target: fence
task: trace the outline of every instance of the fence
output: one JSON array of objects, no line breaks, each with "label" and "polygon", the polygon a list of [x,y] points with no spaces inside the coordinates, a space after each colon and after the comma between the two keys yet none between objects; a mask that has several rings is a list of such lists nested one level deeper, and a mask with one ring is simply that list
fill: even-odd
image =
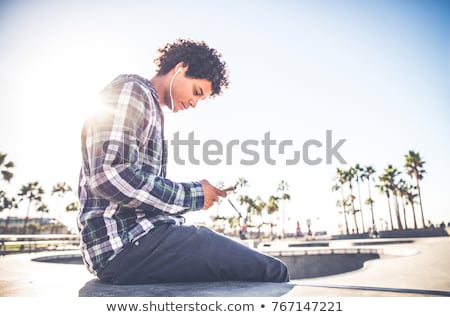
[{"label": "fence", "polygon": [[4,255],[22,253],[28,253],[46,251],[55,251],[78,250],[80,241],[78,235],[66,235],[62,234],[60,235],[0,235],[0,255]]}]

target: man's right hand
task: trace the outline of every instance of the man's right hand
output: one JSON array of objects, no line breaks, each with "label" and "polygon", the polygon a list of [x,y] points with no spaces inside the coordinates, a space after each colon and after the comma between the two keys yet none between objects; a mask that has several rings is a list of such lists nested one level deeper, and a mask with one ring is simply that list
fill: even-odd
[{"label": "man's right hand", "polygon": [[226,197],[227,193],[224,191],[217,188],[212,185],[206,180],[202,180],[201,183],[203,188],[204,194],[204,205],[203,209],[206,210],[210,208],[216,201],[218,201],[219,197]]}]

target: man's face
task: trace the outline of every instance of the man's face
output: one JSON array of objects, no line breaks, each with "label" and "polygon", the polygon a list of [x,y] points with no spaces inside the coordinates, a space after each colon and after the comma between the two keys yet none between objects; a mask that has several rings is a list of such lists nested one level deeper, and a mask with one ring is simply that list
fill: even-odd
[{"label": "man's face", "polygon": [[191,107],[195,108],[199,100],[202,100],[210,96],[212,92],[212,87],[211,82],[205,79],[196,79],[185,76],[185,72],[183,70],[181,73],[176,75],[173,81],[172,87],[173,105],[173,112],[187,109]]}]

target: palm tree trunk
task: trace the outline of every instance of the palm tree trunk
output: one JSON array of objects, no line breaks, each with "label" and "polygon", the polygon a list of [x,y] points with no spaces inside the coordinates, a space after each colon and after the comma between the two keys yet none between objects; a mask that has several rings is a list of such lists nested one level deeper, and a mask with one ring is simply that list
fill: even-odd
[{"label": "palm tree trunk", "polygon": [[10,216],[8,215],[5,221],[5,229],[4,233],[7,234],[8,232],[8,228],[9,224]]},{"label": "palm tree trunk", "polygon": [[31,204],[31,200],[30,200],[28,205],[27,210],[26,216],[24,220],[23,233],[24,234],[26,234],[26,230],[29,217],[29,213]]},{"label": "palm tree trunk", "polygon": [[406,231],[408,229],[407,225],[406,210],[404,198],[402,195],[402,205],[403,211],[404,221]]},{"label": "palm tree trunk", "polygon": [[43,221],[43,212],[41,212],[41,214],[39,224],[39,232],[42,233]]},{"label": "palm tree trunk", "polygon": [[359,230],[357,222],[355,210],[354,203],[352,188],[351,182],[350,184],[350,193],[351,197],[352,211],[354,219],[356,232],[358,235],[359,231]]},{"label": "palm tree trunk", "polygon": [[372,223],[372,228],[375,228],[375,223],[373,207],[373,203],[371,197],[370,182],[370,178],[368,181],[368,190],[370,202],[371,213]]},{"label": "palm tree trunk", "polygon": [[357,222],[356,214],[354,208],[353,209],[353,214],[354,222],[356,230],[357,235],[359,232],[359,230]]},{"label": "palm tree trunk", "polygon": [[399,206],[397,196],[395,193],[396,192],[393,192],[393,196],[395,209],[397,221],[399,230],[403,230],[403,228],[400,216]]},{"label": "palm tree trunk", "polygon": [[346,231],[347,235],[349,234],[349,229],[348,225],[347,214],[345,204],[345,200],[344,195],[343,186],[341,186],[342,200],[343,211],[344,215]]},{"label": "palm tree trunk", "polygon": [[390,221],[391,226],[391,230],[394,230],[393,223],[392,213],[391,209],[390,200],[390,196],[388,191],[386,191],[387,198],[388,202],[388,206]]},{"label": "palm tree trunk", "polygon": [[8,215],[5,221],[5,233],[8,233],[8,228],[11,215],[11,209],[9,209]]},{"label": "palm tree trunk", "polygon": [[422,222],[423,228],[425,228],[425,222],[423,210],[421,195],[421,192],[419,184],[419,177],[417,172],[416,170],[415,174],[417,190],[418,190],[419,202],[419,206],[420,206]]},{"label": "palm tree trunk", "polygon": [[270,236],[272,239],[273,235],[274,219],[274,215],[272,212],[272,215],[271,213],[269,217],[270,221]]},{"label": "palm tree trunk", "polygon": [[413,217],[414,221],[414,228],[417,229],[418,229],[416,218],[414,204],[414,203],[411,199],[410,203],[412,208]]},{"label": "palm tree trunk", "polygon": [[359,181],[357,180],[358,197],[359,201],[360,210],[360,214],[362,222],[362,230],[363,234],[365,232],[365,228],[363,212],[361,199],[360,188]]}]

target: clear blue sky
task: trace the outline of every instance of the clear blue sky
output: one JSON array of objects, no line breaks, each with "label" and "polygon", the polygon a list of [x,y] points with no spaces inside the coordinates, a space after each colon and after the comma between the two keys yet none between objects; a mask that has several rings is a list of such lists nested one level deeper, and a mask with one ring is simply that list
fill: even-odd
[{"label": "clear blue sky", "polygon": [[[199,140],[219,139],[225,144],[231,140],[262,139],[268,130],[277,142],[290,139],[299,151],[306,140],[315,139],[325,143],[325,130],[332,130],[334,139],[347,139],[339,151],[349,164],[371,164],[380,172],[390,163],[403,170],[403,157],[410,149],[419,151],[425,160],[427,173],[423,182],[424,215],[433,222],[450,221],[450,209],[447,198],[450,193],[450,171],[448,165],[450,154],[450,64],[449,59],[450,25],[450,1],[229,1],[19,1],[2,1],[0,5],[0,149],[16,162],[15,178],[9,189],[12,193],[27,181],[40,180],[48,192],[55,182],[66,181],[76,188],[80,160],[79,139],[83,118],[92,106],[97,92],[118,74],[133,73],[152,78],[154,71],[153,61],[157,47],[180,37],[203,40],[220,51],[229,65],[231,84],[224,96],[200,104],[195,110],[166,116],[168,139],[177,131],[185,138],[191,130]],[[169,178],[184,182],[206,178],[213,182],[233,183],[238,177],[245,177],[250,182],[249,193],[264,198],[275,191],[278,182],[283,179],[289,183],[292,199],[285,207],[288,217],[306,227],[306,219],[312,219],[316,229],[337,230],[338,217],[335,202],[340,196],[330,190],[336,167],[347,168],[335,161],[330,165],[309,166],[301,162],[293,167],[284,165],[285,156],[281,155],[274,166],[262,162],[250,167],[239,164],[239,152],[233,152],[234,164],[213,166],[169,165]],[[377,217],[386,219],[387,204],[383,197],[376,196],[375,212]],[[311,152],[311,157],[324,155],[323,148]],[[365,186],[361,194],[366,197]]]}]

